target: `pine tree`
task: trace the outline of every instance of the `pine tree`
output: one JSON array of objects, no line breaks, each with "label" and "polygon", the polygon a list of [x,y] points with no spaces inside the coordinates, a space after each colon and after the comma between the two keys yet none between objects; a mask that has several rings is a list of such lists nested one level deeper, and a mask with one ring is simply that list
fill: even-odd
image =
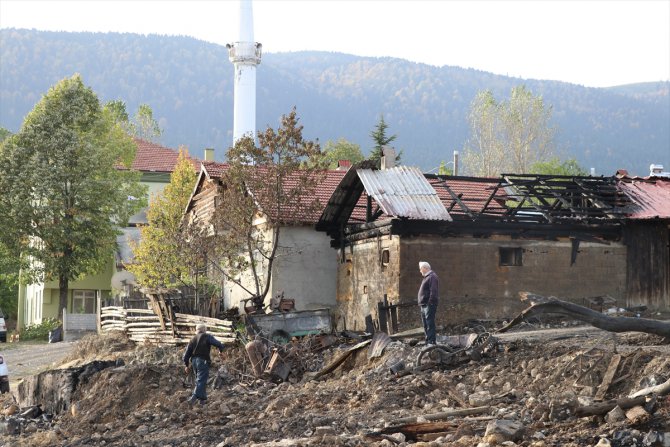
[{"label": "pine tree", "polygon": [[[374,144],[373,148],[368,159],[373,160],[380,160],[383,155],[382,151],[385,145],[386,147],[397,138],[396,134],[388,136],[386,134],[388,127],[382,114],[379,121],[370,134]],[[397,158],[399,161],[399,156]]]}]

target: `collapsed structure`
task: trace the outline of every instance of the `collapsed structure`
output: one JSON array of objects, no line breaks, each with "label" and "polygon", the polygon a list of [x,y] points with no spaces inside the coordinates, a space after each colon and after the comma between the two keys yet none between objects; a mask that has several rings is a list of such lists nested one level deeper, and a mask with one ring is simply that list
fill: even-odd
[{"label": "collapsed structure", "polygon": [[670,254],[668,247],[670,228],[670,179],[659,177],[643,178],[504,174],[498,179],[422,174],[418,169],[405,167],[377,170],[373,163],[364,161],[349,170],[329,200],[315,228],[331,236],[331,246],[338,250],[337,298],[341,328],[396,331],[418,326],[418,313],[401,310],[415,305],[419,261],[428,260],[441,278],[443,303],[438,309],[438,320],[444,323],[454,323],[472,318],[506,318],[523,308],[517,297],[518,291],[533,290],[544,295],[554,295],[586,305],[594,305],[609,300],[621,307],[644,306],[664,310],[670,308]]}]

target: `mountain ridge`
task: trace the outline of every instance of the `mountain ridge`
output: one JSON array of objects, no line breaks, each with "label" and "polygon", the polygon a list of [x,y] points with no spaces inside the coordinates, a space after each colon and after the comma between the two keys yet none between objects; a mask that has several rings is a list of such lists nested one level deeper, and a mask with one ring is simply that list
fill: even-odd
[{"label": "mountain ridge", "polygon": [[[564,82],[516,78],[455,66],[436,66],[389,57],[365,57],[333,52],[302,51],[264,54],[257,71],[257,128],[277,127],[281,115],[296,107],[307,138],[318,138],[321,143],[342,137],[360,145],[365,154],[373,146],[369,134],[383,112],[390,134],[397,134],[396,148],[403,150],[403,162],[428,170],[451,158],[453,150],[461,150],[468,135],[467,115],[470,103],[478,91],[489,88],[499,100],[507,98],[512,87],[524,84],[535,94],[541,94],[553,111],[553,123],[558,129],[557,144],[561,158],[575,157],[584,168],[595,167],[598,174],[610,175],[620,167],[639,175],[647,175],[650,163],[670,164],[670,82],[632,84],[605,88],[586,87]],[[185,145],[198,157],[205,147],[215,147],[217,160],[221,160],[232,139],[233,69],[224,46],[185,36],[144,35],[129,33],[77,33],[11,29],[1,29],[0,57],[0,125],[15,133],[25,116],[49,88],[61,79],[79,72],[103,101],[118,99],[124,100],[131,115],[141,103],[149,104],[164,131],[161,143],[171,147]]]}]

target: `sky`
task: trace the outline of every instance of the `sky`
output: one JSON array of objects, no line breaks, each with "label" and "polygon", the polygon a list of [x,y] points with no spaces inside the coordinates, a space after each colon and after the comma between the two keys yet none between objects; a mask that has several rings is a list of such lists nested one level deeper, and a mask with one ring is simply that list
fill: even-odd
[{"label": "sky", "polygon": [[[558,80],[591,87],[605,87],[631,83],[670,80],[670,0],[525,0],[521,1],[447,0],[255,0],[253,4],[255,40],[263,44],[263,51],[272,53],[307,50],[331,51],[363,56],[394,57],[437,66],[458,66],[526,79]],[[223,45],[236,40],[239,4],[236,0],[183,1],[139,0],[80,0],[76,1],[0,0],[0,28],[22,28],[59,31],[129,32],[143,34],[184,35]]]}]

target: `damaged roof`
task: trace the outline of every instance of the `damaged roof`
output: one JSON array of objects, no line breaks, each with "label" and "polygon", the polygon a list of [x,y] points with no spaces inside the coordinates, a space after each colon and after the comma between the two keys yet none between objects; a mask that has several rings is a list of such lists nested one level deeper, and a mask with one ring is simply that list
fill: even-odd
[{"label": "damaged roof", "polygon": [[630,219],[670,219],[670,178],[660,177],[637,177],[633,178],[625,176],[619,179],[619,188],[634,202],[627,208],[627,217]]},{"label": "damaged roof", "polygon": [[437,193],[417,167],[398,166],[393,168],[380,170],[366,169],[357,169],[356,171],[368,195],[372,197],[386,215],[392,217],[428,220],[434,220],[451,221],[452,219]]}]

